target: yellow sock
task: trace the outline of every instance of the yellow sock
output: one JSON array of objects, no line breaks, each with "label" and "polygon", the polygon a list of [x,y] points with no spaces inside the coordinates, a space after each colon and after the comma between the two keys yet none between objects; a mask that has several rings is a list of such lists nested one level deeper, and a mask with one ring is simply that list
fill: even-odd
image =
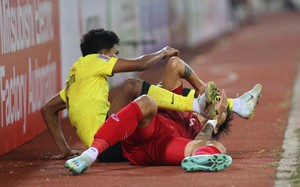
[{"label": "yellow sock", "polygon": [[[179,95],[167,90],[154,85],[152,85],[144,81],[142,91],[141,95],[142,94],[146,94],[152,97],[157,103],[159,108],[161,108],[180,111],[184,112],[185,111],[193,111],[193,105],[195,90],[191,90],[188,94],[189,95],[185,96]],[[228,101],[227,107],[231,112],[233,109],[233,99],[228,97],[227,101]]]},{"label": "yellow sock", "polygon": [[193,111],[193,105],[194,97],[191,97],[191,94],[187,97],[180,95],[178,95],[167,90],[159,87],[157,86],[151,85],[148,90],[147,95],[148,95],[154,99],[157,103],[159,108],[161,108],[173,110],[182,111],[182,112],[187,111]]}]

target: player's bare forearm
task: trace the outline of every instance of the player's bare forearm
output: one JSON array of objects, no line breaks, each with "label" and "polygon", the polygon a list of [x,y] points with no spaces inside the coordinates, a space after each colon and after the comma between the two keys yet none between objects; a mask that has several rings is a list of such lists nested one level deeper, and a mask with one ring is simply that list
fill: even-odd
[{"label": "player's bare forearm", "polygon": [[136,59],[139,63],[143,63],[144,65],[144,69],[147,69],[158,63],[161,60],[170,57],[174,56],[178,56],[179,54],[178,50],[174,49],[170,47],[166,47],[161,50],[151,54],[145,55],[142,56]]},{"label": "player's bare forearm", "polygon": [[208,141],[211,140],[212,134],[214,130],[214,127],[210,124],[206,123],[202,130],[196,135],[195,140],[204,140]]},{"label": "player's bare forearm", "polygon": [[69,146],[68,145],[62,132],[59,117],[59,112],[66,108],[66,107],[65,103],[61,100],[59,94],[55,96],[45,105],[40,110],[47,127],[48,130],[51,136],[62,154],[69,154],[71,151]]},{"label": "player's bare forearm", "polygon": [[113,73],[127,72],[136,71],[141,71],[146,70],[152,67],[156,64],[161,60],[172,56],[177,56],[179,53],[177,49],[174,49],[170,47],[166,47],[161,50],[154,53],[148,54],[138,57],[134,59],[123,59],[119,58],[113,69]]}]

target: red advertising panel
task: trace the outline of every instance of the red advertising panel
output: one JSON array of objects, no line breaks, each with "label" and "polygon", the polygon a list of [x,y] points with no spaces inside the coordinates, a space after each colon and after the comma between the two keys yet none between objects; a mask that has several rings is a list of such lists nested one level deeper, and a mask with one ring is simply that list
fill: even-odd
[{"label": "red advertising panel", "polygon": [[31,139],[46,129],[39,110],[43,104],[59,90],[61,81],[60,64],[60,45],[59,22],[59,4],[58,0],[1,0],[0,7],[0,156]]}]

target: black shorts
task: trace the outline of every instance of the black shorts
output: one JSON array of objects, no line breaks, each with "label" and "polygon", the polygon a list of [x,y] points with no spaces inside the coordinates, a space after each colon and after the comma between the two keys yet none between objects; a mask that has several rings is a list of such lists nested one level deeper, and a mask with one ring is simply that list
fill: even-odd
[{"label": "black shorts", "polygon": [[112,146],[111,146],[108,148],[102,153],[97,157],[97,161],[104,162],[124,162],[128,161],[125,157],[124,159],[123,153],[120,142],[117,142],[117,143]]}]

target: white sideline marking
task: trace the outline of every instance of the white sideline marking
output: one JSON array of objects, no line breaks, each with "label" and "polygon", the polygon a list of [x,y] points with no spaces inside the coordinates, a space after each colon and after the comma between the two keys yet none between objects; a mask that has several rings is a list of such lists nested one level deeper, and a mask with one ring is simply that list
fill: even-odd
[{"label": "white sideline marking", "polygon": [[274,187],[288,187],[292,186],[290,178],[297,173],[297,165],[300,165],[299,158],[299,144],[300,140],[299,140],[297,135],[296,130],[300,128],[300,122],[299,118],[300,114],[300,64],[298,64],[297,76],[295,81],[292,102],[292,108],[289,117],[287,128],[284,137],[284,141],[282,147],[284,151],[282,155],[282,159],[280,160],[278,168],[277,167],[275,182]]}]

